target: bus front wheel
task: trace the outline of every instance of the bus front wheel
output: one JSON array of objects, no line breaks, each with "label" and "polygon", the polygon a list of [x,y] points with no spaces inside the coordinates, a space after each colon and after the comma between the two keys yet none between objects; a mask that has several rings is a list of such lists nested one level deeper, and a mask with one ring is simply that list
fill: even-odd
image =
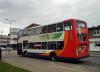
[{"label": "bus front wheel", "polygon": [[50,60],[52,61],[56,61],[57,60],[57,56],[56,53],[52,52],[51,54],[50,52]]}]

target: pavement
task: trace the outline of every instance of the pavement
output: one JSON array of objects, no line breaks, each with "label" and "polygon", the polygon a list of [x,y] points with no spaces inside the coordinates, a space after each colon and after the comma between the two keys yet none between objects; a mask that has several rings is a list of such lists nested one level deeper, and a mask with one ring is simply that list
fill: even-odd
[{"label": "pavement", "polygon": [[32,58],[22,57],[17,55],[16,52],[17,51],[10,51],[12,52],[7,53],[9,52],[3,52],[2,61],[3,59],[3,61],[16,66],[26,69],[30,70],[32,72],[100,72],[100,68],[99,70],[100,66],[100,52],[91,52],[91,57],[81,60],[83,61],[71,63],[72,62],[66,62],[52,61],[42,59]]},{"label": "pavement", "polygon": [[94,51],[90,52],[90,55],[96,57],[100,57],[100,51]]}]

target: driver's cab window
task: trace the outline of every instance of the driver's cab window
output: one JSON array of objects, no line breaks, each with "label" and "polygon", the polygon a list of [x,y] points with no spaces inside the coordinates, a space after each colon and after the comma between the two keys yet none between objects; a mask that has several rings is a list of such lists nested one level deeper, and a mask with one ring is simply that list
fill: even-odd
[{"label": "driver's cab window", "polygon": [[69,21],[65,22],[64,23],[64,30],[71,30],[72,28],[72,23]]}]

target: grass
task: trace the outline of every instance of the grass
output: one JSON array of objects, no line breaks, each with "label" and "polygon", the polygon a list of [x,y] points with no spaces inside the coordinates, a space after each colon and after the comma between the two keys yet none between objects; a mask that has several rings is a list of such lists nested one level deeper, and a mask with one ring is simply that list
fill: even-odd
[{"label": "grass", "polygon": [[20,68],[17,67],[4,62],[0,61],[0,72],[30,72],[30,71]]}]

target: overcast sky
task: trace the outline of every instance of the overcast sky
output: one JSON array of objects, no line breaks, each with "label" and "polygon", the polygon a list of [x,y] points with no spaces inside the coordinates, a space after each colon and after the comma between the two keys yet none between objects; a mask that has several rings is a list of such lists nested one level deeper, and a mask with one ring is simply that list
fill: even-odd
[{"label": "overcast sky", "polygon": [[74,18],[77,19],[81,19],[87,22],[88,24],[88,26],[99,25],[100,25],[99,20],[100,22],[100,0],[0,0],[0,32],[2,29],[3,33],[3,34],[7,34],[9,32],[8,28],[9,30],[9,22],[5,21],[4,19],[14,20],[16,20],[12,22],[12,27],[23,28],[28,25],[32,23],[44,24],[48,24],[56,22],[62,21],[66,19]]}]

